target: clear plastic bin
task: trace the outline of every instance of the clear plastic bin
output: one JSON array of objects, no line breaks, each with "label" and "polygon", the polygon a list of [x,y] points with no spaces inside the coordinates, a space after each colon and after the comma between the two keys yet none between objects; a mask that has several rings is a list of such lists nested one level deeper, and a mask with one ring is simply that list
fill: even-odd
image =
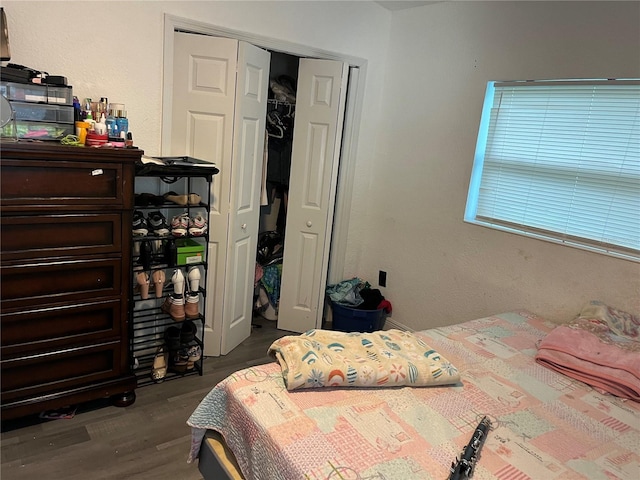
[{"label": "clear plastic bin", "polygon": [[74,110],[73,106],[59,105],[10,101],[12,107],[14,112],[14,119],[22,121],[41,121],[59,123],[74,123]]},{"label": "clear plastic bin", "polygon": [[59,140],[66,136],[74,133],[74,124],[39,122],[23,121],[17,120],[14,122],[10,122],[2,129],[2,137],[13,137],[14,133],[13,129],[15,124],[17,138],[23,139],[44,140]]},{"label": "clear plastic bin", "polygon": [[10,100],[23,102],[40,103],[46,103],[62,105],[73,105],[73,99],[72,88],[69,86],[56,86],[32,84],[26,84],[10,82],[0,82],[0,93]]}]

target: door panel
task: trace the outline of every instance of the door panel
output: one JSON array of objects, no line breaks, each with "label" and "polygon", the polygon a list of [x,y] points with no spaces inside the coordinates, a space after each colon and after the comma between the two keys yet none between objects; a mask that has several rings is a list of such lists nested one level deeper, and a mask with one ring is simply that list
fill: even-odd
[{"label": "door panel", "polygon": [[208,268],[205,283],[207,290],[204,339],[205,355],[215,356],[220,355],[224,294],[228,244],[229,200],[231,193],[231,180],[238,44],[238,40],[174,32],[173,78],[170,151],[162,153],[166,155],[187,155],[216,163],[220,170],[211,183],[211,199],[209,219],[209,243],[207,253]]},{"label": "door panel", "polygon": [[214,177],[211,189],[212,198],[209,222],[208,268],[206,280],[208,295],[205,316],[205,355],[226,354],[251,334],[252,301],[260,206],[259,200],[263,153],[270,56],[269,52],[237,40],[174,32],[173,102],[170,155],[189,155],[214,162],[220,167],[220,173]]},{"label": "door panel", "polygon": [[253,292],[260,208],[260,196],[266,115],[268,81],[269,75],[270,53],[245,42],[239,42],[236,105],[234,128],[234,143],[231,173],[231,199],[229,221],[229,250],[227,254],[227,273],[225,279],[225,293],[221,353],[225,355],[250,335],[253,307]]},{"label": "door panel", "polygon": [[289,192],[282,279],[277,328],[299,332],[321,327],[331,231],[343,124],[348,74],[348,64],[336,61],[309,59],[301,59],[297,86],[296,115],[293,138],[291,177]]}]

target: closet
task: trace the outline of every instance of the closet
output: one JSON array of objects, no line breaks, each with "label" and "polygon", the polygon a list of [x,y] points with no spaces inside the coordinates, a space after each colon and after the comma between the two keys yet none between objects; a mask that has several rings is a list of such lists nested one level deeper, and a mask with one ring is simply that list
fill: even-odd
[{"label": "closet", "polygon": [[299,57],[277,52],[271,52],[265,138],[263,170],[263,182],[261,186],[259,231],[256,258],[256,271],[254,299],[254,315],[260,315],[269,320],[277,321],[284,254],[284,248],[291,167],[296,100],[297,80],[299,65]]},{"label": "closet", "polygon": [[[269,51],[239,40],[175,31],[172,37],[170,68],[165,68],[165,83],[171,90],[165,97],[163,124],[163,155],[186,155],[214,162],[221,168],[211,187],[212,203],[210,222],[208,285],[213,285],[213,301],[207,303],[205,334],[206,355],[225,354],[250,335],[256,289],[256,265],[259,233],[279,230],[285,235],[277,328],[302,332],[321,325],[329,252],[349,67],[345,62],[304,58]],[[296,84],[295,98],[282,99],[274,95],[270,80],[283,81],[288,77]],[[266,175],[272,180],[279,176],[279,183],[262,179],[266,138],[268,153]],[[262,208],[260,199],[271,194],[271,200]],[[291,134],[290,157],[285,133]],[[277,185],[262,192],[262,184]],[[291,165],[287,179],[287,165]]]}]

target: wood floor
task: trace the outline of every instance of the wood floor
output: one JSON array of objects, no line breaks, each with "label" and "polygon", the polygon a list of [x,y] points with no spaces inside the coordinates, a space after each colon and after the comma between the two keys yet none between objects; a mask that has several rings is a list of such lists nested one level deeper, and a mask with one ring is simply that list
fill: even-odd
[{"label": "wood floor", "polygon": [[42,421],[37,418],[3,422],[2,427],[0,452],[1,456],[0,477],[4,480],[36,479],[41,480],[148,479],[197,480],[202,479],[195,463],[188,465],[186,461],[190,444],[190,429],[186,424],[187,419],[202,399],[216,383],[238,369],[271,361],[265,352],[274,340],[291,333],[275,329],[275,322],[256,319],[261,328],[253,328],[251,337],[226,356],[205,359],[203,376],[193,375],[136,389],[137,400],[132,406],[125,408],[113,407],[104,402],[81,406],[72,419]]}]

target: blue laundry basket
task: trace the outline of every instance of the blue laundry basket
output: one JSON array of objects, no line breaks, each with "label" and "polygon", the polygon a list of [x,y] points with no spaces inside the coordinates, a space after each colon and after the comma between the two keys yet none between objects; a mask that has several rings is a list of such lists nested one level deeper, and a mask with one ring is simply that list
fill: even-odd
[{"label": "blue laundry basket", "polygon": [[371,332],[383,329],[386,318],[384,309],[374,310],[362,310],[345,306],[331,301],[332,315],[333,313],[332,326],[333,330],[348,332]]}]

